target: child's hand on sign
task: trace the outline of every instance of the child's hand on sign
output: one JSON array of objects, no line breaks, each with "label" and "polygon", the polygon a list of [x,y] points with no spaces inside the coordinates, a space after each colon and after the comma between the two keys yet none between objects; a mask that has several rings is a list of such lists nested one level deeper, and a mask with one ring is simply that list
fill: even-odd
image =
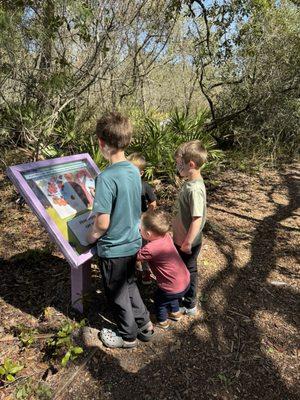
[{"label": "child's hand on sign", "polygon": [[89,187],[89,190],[92,197],[95,198],[95,188],[91,187]]},{"label": "child's hand on sign", "polygon": [[141,272],[142,270],[142,265],[141,261],[136,261],[136,270]]}]

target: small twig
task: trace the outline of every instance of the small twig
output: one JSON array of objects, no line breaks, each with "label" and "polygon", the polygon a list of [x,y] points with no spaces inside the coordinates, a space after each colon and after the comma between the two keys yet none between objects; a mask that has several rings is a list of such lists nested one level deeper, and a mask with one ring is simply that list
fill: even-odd
[{"label": "small twig", "polygon": [[238,360],[241,346],[241,342],[240,333],[238,330],[238,339],[237,348],[235,356],[235,360]]},{"label": "small twig", "polygon": [[40,370],[39,372],[36,372],[26,376],[21,376],[17,378],[15,378],[15,380],[11,382],[4,384],[1,388],[1,389],[9,386],[13,386],[17,383],[22,380],[26,380],[32,377],[33,376],[40,374]]},{"label": "small twig", "polygon": [[111,321],[107,318],[102,315],[102,314],[98,312],[98,315],[105,321],[111,324],[112,325],[117,326],[116,323],[115,323]]},{"label": "small twig", "polygon": [[[54,334],[41,334],[39,335],[33,335],[33,338],[36,339],[45,339],[50,338],[56,335]],[[0,339],[0,342],[5,342],[20,341],[19,337],[5,337]]]},{"label": "small twig", "polygon": [[250,317],[240,313],[236,312],[232,310],[229,310],[227,311],[237,315],[241,316],[248,319],[252,319]]}]

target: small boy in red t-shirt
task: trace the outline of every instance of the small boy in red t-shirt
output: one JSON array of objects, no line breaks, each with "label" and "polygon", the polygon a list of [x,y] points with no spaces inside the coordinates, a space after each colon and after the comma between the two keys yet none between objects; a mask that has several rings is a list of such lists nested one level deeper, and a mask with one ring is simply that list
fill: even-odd
[{"label": "small boy in red t-shirt", "polygon": [[168,329],[169,325],[168,318],[178,321],[182,316],[179,310],[179,300],[183,297],[189,288],[190,280],[190,274],[184,263],[178,253],[169,232],[170,227],[166,213],[159,211],[152,210],[144,213],[141,219],[141,235],[148,243],[140,249],[137,255],[138,260],[148,262],[152,272],[156,277],[158,288],[155,294],[155,306],[157,322],[158,326],[164,329]]}]

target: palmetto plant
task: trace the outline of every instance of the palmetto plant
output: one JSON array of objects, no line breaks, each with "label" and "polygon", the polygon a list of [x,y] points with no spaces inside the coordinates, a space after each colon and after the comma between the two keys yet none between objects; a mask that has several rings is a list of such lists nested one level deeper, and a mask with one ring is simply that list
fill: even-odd
[{"label": "palmetto plant", "polygon": [[167,120],[162,123],[152,118],[146,117],[144,123],[138,132],[136,132],[133,140],[129,148],[129,152],[139,152],[145,157],[148,163],[145,172],[146,178],[150,180],[156,177],[166,180],[173,180],[175,173],[174,153],[178,146],[182,143],[193,140],[200,140],[205,146],[209,155],[209,160],[206,167],[210,167],[214,163],[219,161],[222,157],[222,152],[214,147],[217,145],[211,135],[203,130],[203,126],[208,116],[206,111],[202,111],[193,117],[187,117],[185,114],[175,111],[173,115]]},{"label": "palmetto plant", "polygon": [[147,179],[153,178],[154,174],[160,176],[160,177],[169,176],[170,172],[168,169],[173,162],[172,145],[172,135],[167,127],[161,126],[159,122],[151,118],[146,117],[143,126],[140,131],[136,133],[128,151],[131,152],[139,152],[145,157],[148,163],[145,173]]}]

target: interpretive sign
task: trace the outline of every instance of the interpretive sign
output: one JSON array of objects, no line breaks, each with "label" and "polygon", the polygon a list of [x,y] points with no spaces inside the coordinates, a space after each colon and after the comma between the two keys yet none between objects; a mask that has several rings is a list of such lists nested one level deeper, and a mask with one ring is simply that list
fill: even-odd
[{"label": "interpretive sign", "polygon": [[95,178],[101,172],[88,154],[75,155],[13,166],[8,168],[7,174],[27,203],[37,216],[51,237],[57,244],[71,266],[72,294],[72,302],[80,302],[74,307],[82,311],[81,297],[88,284],[88,276],[90,265],[89,261],[96,251],[96,246],[88,244],[86,236],[95,216],[92,211],[93,199],[95,191]]},{"label": "interpretive sign", "polygon": [[88,244],[86,238],[87,231],[93,222],[94,216],[91,210],[95,188],[95,177],[101,172],[88,154],[77,155],[13,166],[7,169],[7,174],[25,200],[35,213],[50,235],[58,245],[60,249],[71,266],[77,267],[91,258],[95,251],[95,247]]}]

